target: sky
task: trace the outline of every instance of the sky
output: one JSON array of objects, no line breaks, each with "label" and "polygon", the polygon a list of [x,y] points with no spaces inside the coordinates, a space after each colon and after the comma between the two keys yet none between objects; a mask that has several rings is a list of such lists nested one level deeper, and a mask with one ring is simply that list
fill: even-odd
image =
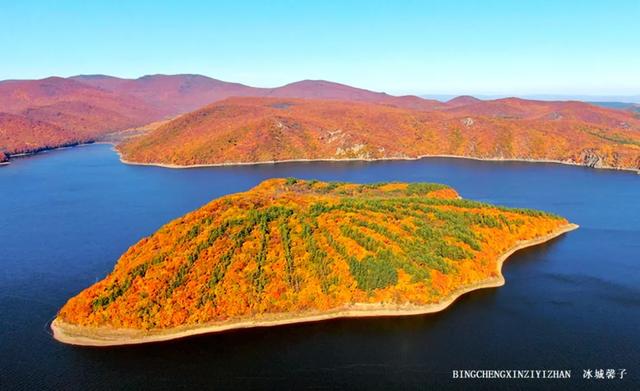
[{"label": "sky", "polygon": [[219,79],[263,87],[273,87],[304,79],[323,79],[395,94],[509,94],[640,95],[640,0],[592,0],[416,1],[331,1],[117,1],[31,1],[0,2],[0,79],[26,79],[83,74],[106,74],[124,77],[137,77],[148,74],[198,73]]}]

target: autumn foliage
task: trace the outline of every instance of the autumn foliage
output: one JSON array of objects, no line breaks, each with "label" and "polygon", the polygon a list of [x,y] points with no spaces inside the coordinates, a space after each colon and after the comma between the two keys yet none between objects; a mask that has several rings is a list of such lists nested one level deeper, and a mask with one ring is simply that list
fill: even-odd
[{"label": "autumn foliage", "polygon": [[213,79],[199,75],[150,75],[135,79],[125,79],[102,75],[86,75],[67,78],[52,77],[40,80],[0,80],[0,112],[17,117],[8,125],[0,122],[0,152],[7,156],[102,139],[110,133],[168,119],[176,115],[195,110],[136,140],[121,146],[126,159],[135,162],[182,165],[270,161],[293,159],[350,159],[407,158],[441,154],[482,158],[511,159],[555,160],[598,167],[640,168],[640,119],[637,112],[611,109],[578,102],[547,102],[510,98],[485,101],[467,96],[459,97],[445,103],[413,96],[395,96],[320,80],[305,80],[274,88],[258,88]]},{"label": "autumn foliage", "polygon": [[628,112],[612,110],[578,102],[543,102],[511,98],[491,101],[481,101],[468,97],[428,110],[415,110],[387,105],[324,100],[257,98],[233,98],[218,102],[178,118],[141,137],[132,139],[118,147],[126,161],[185,166],[200,164],[220,164],[308,159],[356,159],[413,158],[432,155],[448,155],[479,158],[551,160],[591,166],[640,169],[640,120]]},{"label": "autumn foliage", "polygon": [[[190,111],[219,100],[234,96],[264,96],[331,99],[396,105],[400,107],[429,108],[441,102],[422,99],[414,96],[398,97],[324,81],[302,81],[275,88],[257,88],[235,83],[226,82],[199,75],[149,75],[134,79],[126,79],[103,75],[82,75],[69,78],[51,77],[39,80],[12,80],[0,81],[0,112],[22,117],[22,127],[4,127],[5,139],[0,139],[0,151],[8,155],[37,151],[89,141],[99,140],[107,134],[165,119]],[[46,125],[57,129],[55,137],[49,131],[43,132],[38,128]],[[35,127],[31,123],[42,124]]]},{"label": "autumn foliage", "polygon": [[[23,153],[36,152],[40,150],[77,144],[83,142],[89,141],[91,139],[77,132],[64,129],[54,125],[41,121],[29,119],[23,116],[16,115],[5,113],[0,113],[0,154],[4,156],[4,152],[15,155]],[[2,158],[0,155],[0,162]]]},{"label": "autumn foliage", "polygon": [[148,123],[160,116],[157,110],[133,97],[117,94],[69,79],[53,77],[40,80],[9,80],[0,82],[0,151],[10,156],[15,154],[36,152],[43,150],[97,140],[104,134]]},{"label": "autumn foliage", "polygon": [[444,185],[417,183],[396,183],[358,184],[290,179],[269,179],[248,192],[230,195],[215,200],[201,208],[165,225],[154,234],[140,241],[122,255],[111,274],[70,300],[58,313],[59,320],[75,325],[143,329],[158,329],[255,318],[271,315],[294,315],[339,309],[354,303],[425,304],[438,302],[459,289],[496,278],[498,271],[496,260],[519,241],[538,238],[569,224],[565,219],[538,211],[506,208],[460,199],[456,191]]}]

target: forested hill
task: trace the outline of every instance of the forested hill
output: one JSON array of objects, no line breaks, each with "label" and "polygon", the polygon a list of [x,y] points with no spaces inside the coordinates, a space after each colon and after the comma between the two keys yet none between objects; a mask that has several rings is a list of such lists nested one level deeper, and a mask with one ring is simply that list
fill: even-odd
[{"label": "forested hill", "polygon": [[271,179],[249,191],[219,198],[201,208],[167,224],[126,251],[108,276],[70,300],[59,312],[57,322],[71,325],[115,329],[121,328],[151,330],[278,317],[291,317],[346,308],[355,303],[421,306],[440,302],[461,289],[494,280],[499,277],[498,258],[521,241],[537,239],[556,232],[569,224],[564,218],[538,211],[507,208],[461,199],[455,190],[443,185],[419,183],[391,183],[359,184],[289,179]]},{"label": "forested hill", "polygon": [[380,104],[326,100],[266,98],[233,98],[221,101],[175,119],[140,137],[131,139],[118,147],[126,162],[181,166],[324,159],[399,159],[433,155],[447,155],[488,159],[550,160],[593,167],[640,169],[640,120],[628,112],[603,108],[579,102],[552,102],[530,101],[515,98],[485,101],[464,97],[436,110],[419,110]]}]

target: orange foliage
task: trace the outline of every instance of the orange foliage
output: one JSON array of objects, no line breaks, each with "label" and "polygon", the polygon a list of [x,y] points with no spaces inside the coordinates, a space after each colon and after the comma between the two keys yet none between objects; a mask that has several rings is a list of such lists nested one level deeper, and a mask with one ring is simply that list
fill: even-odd
[{"label": "orange foliage", "polygon": [[278,161],[296,159],[364,159],[413,158],[430,155],[450,155],[481,158],[553,160],[592,166],[605,166],[640,169],[640,120],[631,114],[578,102],[543,102],[522,100],[514,98],[437,107],[426,110],[414,110],[385,105],[322,100],[258,98],[231,98],[182,116],[141,137],[130,140],[118,147],[126,160],[137,162],[182,165]]},{"label": "orange foliage", "polygon": [[74,80],[55,77],[39,80],[13,80],[0,82],[0,146],[0,150],[8,155],[32,152],[95,140],[107,133],[145,124],[163,116],[156,109],[133,97],[117,94],[84,84]]},{"label": "orange foliage", "polygon": [[256,88],[195,75],[153,75],[131,80],[99,75],[68,78],[53,77],[40,80],[12,80],[0,82],[0,111],[21,117],[19,126],[5,126],[0,137],[0,151],[7,156],[101,139],[109,133],[139,126],[192,110],[212,102],[218,102],[174,120],[138,139],[120,146],[126,160],[139,162],[184,165],[286,160],[291,159],[356,159],[409,158],[441,154],[482,158],[554,160],[599,167],[640,168],[640,120],[632,111],[614,110],[579,102],[543,102],[512,98],[484,101],[469,97],[460,97],[445,103],[412,96],[397,97],[330,82],[306,80],[275,88]]},{"label": "orange foliage", "polygon": [[251,318],[276,314],[291,315],[338,309],[355,303],[426,304],[438,302],[458,289],[493,279],[498,273],[496,259],[519,241],[533,239],[555,231],[567,224],[566,219],[536,211],[503,208],[460,199],[454,190],[443,185],[398,183],[358,185],[346,183],[272,179],[247,192],[225,196],[164,226],[127,250],[107,277],[70,300],[59,312],[60,319],[72,324],[121,328],[157,329]]},{"label": "orange foliage", "polygon": [[43,149],[52,148],[75,144],[88,141],[90,139],[72,131],[67,130],[45,122],[29,119],[23,116],[4,113],[0,113],[0,154],[5,155],[33,152]]}]

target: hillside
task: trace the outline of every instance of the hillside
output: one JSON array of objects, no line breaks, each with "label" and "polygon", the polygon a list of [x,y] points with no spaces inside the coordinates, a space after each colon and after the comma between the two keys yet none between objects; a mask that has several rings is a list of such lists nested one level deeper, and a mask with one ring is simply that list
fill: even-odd
[{"label": "hillside", "polygon": [[[72,136],[53,144],[50,138],[37,139],[33,137],[39,130],[28,128],[12,128],[10,137],[20,144],[32,146],[27,152],[35,152],[50,148],[54,145],[74,144],[78,138],[94,141],[110,133],[140,126],[194,110],[213,102],[235,96],[253,96],[257,97],[272,96],[307,98],[321,97],[327,99],[370,102],[394,106],[425,110],[434,108],[440,103],[411,96],[398,97],[330,82],[308,80],[273,88],[256,88],[236,83],[226,82],[199,75],[148,75],[133,80],[104,75],[80,75],[69,78],[51,77],[39,80],[12,80],[0,81],[0,112],[23,116],[28,119],[58,127]],[[10,151],[14,147],[0,143],[0,150]]]},{"label": "hillside", "polygon": [[382,309],[387,314],[422,313],[440,309],[461,294],[470,290],[503,284],[500,272],[502,260],[515,249],[543,241],[575,228],[563,218],[537,211],[504,208],[460,199],[456,191],[444,185],[417,183],[383,183],[363,185],[345,183],[275,179],[264,182],[250,191],[223,197],[162,227],[156,233],[132,246],[118,261],[112,273],[70,300],[60,311],[53,325],[56,338],[64,342],[84,344],[122,344],[174,338],[182,335],[228,328],[272,324],[340,316],[341,311],[373,315]]},{"label": "hillside", "polygon": [[628,111],[636,115],[636,117],[640,117],[640,103],[616,102],[590,102],[591,104],[602,107],[608,108]]},{"label": "hillside", "polygon": [[578,102],[538,102],[512,98],[495,101],[482,101],[436,111],[412,110],[382,105],[338,101],[261,98],[231,98],[179,117],[140,137],[132,139],[117,147],[126,162],[180,166],[261,162],[314,159],[399,159],[433,155],[449,155],[489,159],[551,160],[596,167],[640,169],[640,120],[623,111],[611,110]]},{"label": "hillside", "polygon": [[0,113],[0,163],[8,159],[6,155],[12,155],[36,151],[39,149],[45,149],[66,146],[88,141],[87,138],[76,132],[70,131],[48,123],[27,118],[23,116],[4,113]]},{"label": "hillside", "polygon": [[71,78],[77,81],[120,94],[129,95],[141,100],[168,115],[174,115],[187,112],[217,101],[232,97],[270,97],[336,100],[375,103],[407,108],[429,110],[442,106],[441,102],[421,98],[414,96],[394,96],[387,94],[322,80],[304,80],[273,88],[258,88],[236,83],[227,82],[200,75],[149,75],[134,79],[124,79],[101,75],[80,75]]},{"label": "hillside", "polygon": [[146,104],[130,96],[119,95],[69,79],[52,77],[40,80],[13,80],[0,82],[0,116],[2,116],[2,126],[0,140],[0,150],[10,156],[17,153],[28,153],[95,140],[107,133],[145,124],[162,115]]},{"label": "hillside", "polygon": [[149,75],[134,79],[125,79],[102,75],[78,75],[70,79],[122,95],[134,97],[157,110],[165,116],[172,116],[194,110],[212,102],[234,96],[261,96],[267,93],[267,90],[247,86],[237,83],[226,82],[200,75]]},{"label": "hillside", "polygon": [[[40,80],[13,80],[0,82],[0,111],[15,114],[21,114],[33,119],[44,120],[55,125],[76,130],[82,130],[90,132],[117,129],[145,124],[158,117],[159,113],[152,109],[144,102],[130,96],[124,96],[69,79],[53,77]],[[90,124],[82,129],[77,129],[76,125],[84,121]],[[82,118],[84,120],[68,121],[68,117]]]},{"label": "hillside", "polygon": [[[515,98],[505,98],[501,99],[484,101],[480,100],[468,101],[464,104],[455,104],[451,107],[445,108],[444,112],[468,115],[478,115],[498,118],[515,119],[558,120],[571,120],[582,121],[591,125],[613,127],[628,128],[633,124],[637,127],[640,121],[628,113],[601,107],[587,103],[575,101],[540,101]],[[457,99],[447,102],[447,106],[451,106],[451,103]]]}]

